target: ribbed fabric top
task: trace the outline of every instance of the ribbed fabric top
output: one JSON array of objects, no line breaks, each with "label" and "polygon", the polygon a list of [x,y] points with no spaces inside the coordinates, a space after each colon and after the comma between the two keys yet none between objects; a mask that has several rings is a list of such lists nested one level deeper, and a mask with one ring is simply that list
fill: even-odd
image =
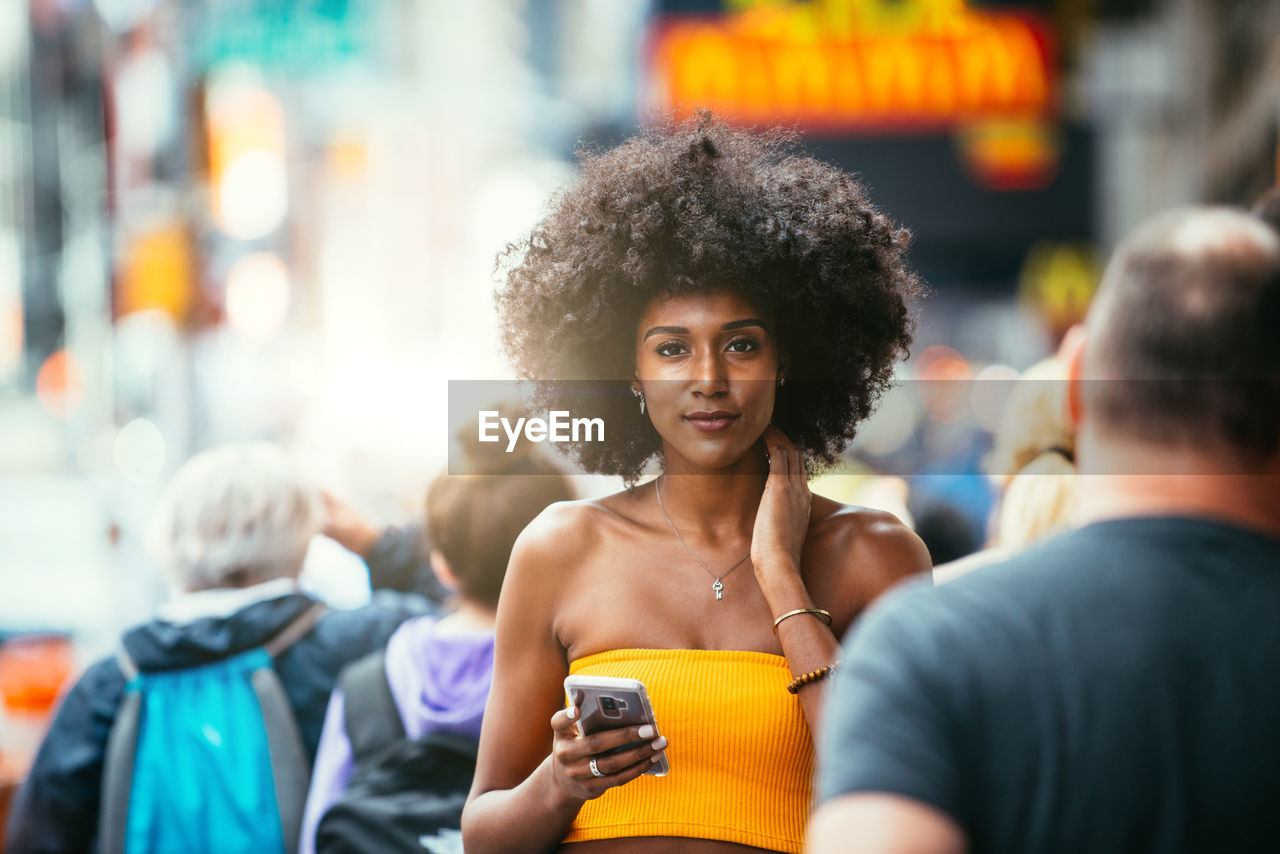
[{"label": "ribbed fabric top", "polygon": [[663,777],[643,776],[584,804],[565,842],[644,836],[690,837],[731,842],[782,852],[802,852],[805,823],[811,806],[813,743],[798,698],[785,690],[792,677],[784,657],[749,651],[619,649],[585,657],[570,664],[571,674],[633,678],[645,682],[660,734],[667,736],[670,773]]}]

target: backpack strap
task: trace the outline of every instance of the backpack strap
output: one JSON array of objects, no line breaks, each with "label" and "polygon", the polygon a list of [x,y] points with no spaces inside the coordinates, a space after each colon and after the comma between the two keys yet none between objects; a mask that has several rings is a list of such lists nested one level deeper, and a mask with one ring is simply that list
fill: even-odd
[{"label": "backpack strap", "polygon": [[353,757],[357,766],[390,744],[406,737],[405,727],[393,697],[386,673],[384,649],[370,654],[345,668],[339,678],[338,685],[343,694],[344,710],[344,727],[352,747]]},{"label": "backpack strap", "polygon": [[[290,702],[279,676],[273,668],[263,667],[252,672],[251,681],[260,704],[269,753],[276,800],[283,832],[286,852],[297,851],[304,806],[310,782],[310,764],[307,759],[298,725]],[[311,631],[327,609],[322,603],[315,603],[263,645],[263,650],[274,659]]]},{"label": "backpack strap", "polygon": [[261,708],[264,729],[266,736],[273,782],[286,852],[297,851],[303,810],[310,781],[310,768],[306,758],[299,729],[287,695],[277,673],[271,667],[261,667],[253,672],[250,678]]},{"label": "backpack strap", "polygon": [[140,671],[138,667],[129,655],[122,643],[116,653],[117,664],[121,671],[127,685],[132,682],[140,675]]},{"label": "backpack strap", "polygon": [[316,602],[299,616],[289,623],[279,632],[264,644],[263,648],[273,659],[277,658],[297,641],[311,631],[327,609],[323,603]]},{"label": "backpack strap", "polygon": [[123,854],[138,732],[141,714],[141,695],[132,685],[141,672],[122,644],[116,652],[116,660],[125,682],[124,692],[112,724],[104,756],[98,838],[100,854]]},{"label": "backpack strap", "polygon": [[[111,728],[103,764],[102,799],[99,816],[99,854],[124,854],[129,804],[132,786],[134,762],[141,711],[142,696],[140,692],[126,688]],[[133,678],[126,672],[127,681],[131,683]],[[132,676],[138,675],[135,668]]]}]

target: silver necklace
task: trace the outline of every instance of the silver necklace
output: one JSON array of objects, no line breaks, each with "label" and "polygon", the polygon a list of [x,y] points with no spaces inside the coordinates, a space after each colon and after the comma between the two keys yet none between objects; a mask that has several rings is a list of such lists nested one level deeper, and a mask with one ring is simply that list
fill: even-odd
[{"label": "silver necklace", "polygon": [[660,486],[661,476],[655,483],[655,491],[660,509],[681,544],[708,575],[714,579],[712,587],[716,600],[722,599],[723,584],[721,579],[727,576],[750,557],[750,551],[724,572],[718,575],[710,569],[707,565],[688,545],[680,533],[666,510],[662,500]]}]

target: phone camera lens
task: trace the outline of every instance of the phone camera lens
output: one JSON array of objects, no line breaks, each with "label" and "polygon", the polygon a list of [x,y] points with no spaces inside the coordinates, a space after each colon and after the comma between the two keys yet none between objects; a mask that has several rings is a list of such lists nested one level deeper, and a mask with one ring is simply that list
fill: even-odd
[{"label": "phone camera lens", "polygon": [[611,697],[602,697],[600,702],[602,709],[608,712],[612,712],[617,711],[618,707],[615,699]]}]

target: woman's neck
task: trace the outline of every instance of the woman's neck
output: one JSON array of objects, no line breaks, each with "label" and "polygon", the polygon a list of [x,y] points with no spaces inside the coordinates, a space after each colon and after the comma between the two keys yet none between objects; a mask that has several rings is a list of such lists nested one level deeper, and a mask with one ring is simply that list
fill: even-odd
[{"label": "woman's neck", "polygon": [[678,525],[683,533],[709,538],[718,538],[735,532],[750,535],[767,476],[767,467],[761,450],[758,465],[754,459],[743,460],[731,470],[711,472],[693,470],[672,460],[654,488],[660,489],[663,508],[674,524]]}]

